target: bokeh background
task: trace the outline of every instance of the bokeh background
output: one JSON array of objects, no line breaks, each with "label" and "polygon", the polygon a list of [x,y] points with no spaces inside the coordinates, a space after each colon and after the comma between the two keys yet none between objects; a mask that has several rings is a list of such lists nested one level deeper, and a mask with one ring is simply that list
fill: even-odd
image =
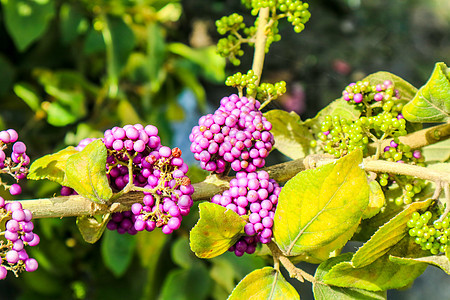
[{"label": "bokeh background", "polygon": [[[200,115],[214,110],[221,98],[236,91],[223,85],[225,77],[238,71],[245,72],[251,67],[252,49],[247,48],[241,66],[235,67],[216,55],[214,44],[220,37],[215,30],[214,21],[222,16],[237,12],[243,14],[250,24],[253,19],[238,0],[187,0],[183,1],[155,0],[80,0],[0,0],[0,129],[15,128],[28,147],[27,152],[32,160],[77,143],[85,137],[102,137],[104,129],[137,123],[158,125],[163,144],[183,149],[183,156],[190,164],[190,174],[194,182],[203,180],[205,173],[199,169],[189,150],[188,134]],[[332,100],[338,98],[346,85],[376,71],[390,71],[418,87],[425,83],[437,61],[450,62],[450,2],[445,0],[408,0],[398,1],[376,0],[320,0],[310,2],[312,17],[301,34],[295,34],[290,24],[282,21],[280,25],[281,41],[273,45],[266,58],[263,80],[270,82],[286,80],[288,93],[268,107],[296,111],[304,119],[312,117]],[[0,299],[226,299],[237,282],[253,269],[271,262],[262,257],[246,256],[239,258],[229,253],[207,261],[198,259],[189,250],[188,233],[199,217],[195,208],[189,218],[184,219],[182,228],[168,237],[157,231],[129,237],[107,232],[99,243],[92,245],[83,241],[73,218],[40,220],[35,223],[42,242],[30,253],[41,263],[38,271],[15,278],[11,273],[0,285]],[[389,292],[389,299],[450,299],[449,280],[441,270],[430,267],[408,290]],[[60,187],[53,182],[26,182],[23,194],[15,199],[34,199],[58,195]],[[312,296],[310,284],[296,284],[304,300]],[[271,155],[270,164],[288,159],[275,151]],[[301,264],[302,268],[314,273],[314,265]],[[11,195],[1,194],[10,200]]]}]

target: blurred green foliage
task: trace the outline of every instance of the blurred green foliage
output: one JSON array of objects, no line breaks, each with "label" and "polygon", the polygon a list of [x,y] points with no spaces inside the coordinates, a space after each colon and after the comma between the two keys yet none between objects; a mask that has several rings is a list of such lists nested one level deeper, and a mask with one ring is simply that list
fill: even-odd
[{"label": "blurred green foliage", "polygon": [[[180,102],[180,94],[189,89],[195,97],[196,110],[207,112],[207,98],[216,106],[220,98],[235,91],[223,85],[225,77],[225,61],[216,54],[213,44],[219,37],[213,26],[215,19],[236,12],[249,16],[238,0],[222,1],[186,0],[182,2],[174,0],[93,0],[0,0],[0,129],[15,128],[28,147],[27,152],[32,160],[77,143],[85,137],[101,137],[105,129],[126,124],[149,123],[158,126],[164,144],[172,144],[175,132],[171,124],[184,121],[188,113]],[[450,9],[448,1],[320,0],[310,4],[312,16],[302,35],[297,36],[288,23],[280,25],[281,42],[274,45],[267,57],[263,80],[271,82],[286,80],[288,93],[275,105],[301,113],[303,119],[314,116],[317,111],[339,96],[341,91],[348,83],[380,70],[389,71],[404,78],[418,87],[424,83],[436,61],[449,61],[450,45]],[[39,220],[36,225],[42,241],[30,254],[39,261],[40,267],[35,273],[24,272],[18,279],[10,275],[0,285],[1,299],[225,299],[240,280],[254,269],[266,265],[263,258],[252,256],[237,257],[230,253],[205,261],[196,258],[189,249],[187,235],[198,219],[198,208],[194,208],[175,235],[167,236],[158,231],[125,237],[110,231],[94,246],[83,241],[73,218]],[[21,197],[27,199],[51,196],[58,193],[59,185],[49,181],[29,182]],[[230,66],[230,73],[244,72],[251,67],[251,49],[247,49],[239,70]],[[204,180],[205,172],[191,165],[190,174],[193,182]]]}]

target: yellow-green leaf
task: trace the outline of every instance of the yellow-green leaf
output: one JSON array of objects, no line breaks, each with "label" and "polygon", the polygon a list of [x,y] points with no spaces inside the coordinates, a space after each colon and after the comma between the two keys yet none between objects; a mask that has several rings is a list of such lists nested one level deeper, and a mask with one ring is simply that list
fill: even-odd
[{"label": "yellow-green leaf", "polygon": [[395,246],[390,249],[387,253],[368,265],[359,268],[355,268],[350,261],[341,262],[334,266],[327,274],[323,276],[323,282],[327,284],[342,287],[350,287],[374,291],[383,291],[389,289],[401,288],[406,286],[423,273],[427,266],[426,264],[405,265],[401,265],[391,262],[389,258],[389,255],[405,257],[421,257],[425,251],[421,251],[419,246],[410,238],[406,237]]},{"label": "yellow-green leaf", "polygon": [[364,212],[362,218],[364,219],[371,218],[380,212],[381,208],[384,206],[385,202],[385,196],[381,187],[377,181],[375,180],[374,180],[369,183],[370,190],[369,197],[369,202],[368,206]]},{"label": "yellow-green leaf", "polygon": [[314,169],[303,171],[287,182],[281,192],[274,220],[274,228],[273,232],[275,240],[279,247],[286,255],[294,256],[306,251],[314,250],[330,243],[338,238],[360,222],[362,214],[368,205],[369,197],[369,188],[366,175],[360,165],[362,161],[362,152],[357,150],[333,163]]},{"label": "yellow-green leaf", "polygon": [[432,201],[433,200],[429,199],[422,202],[416,202],[411,204],[404,210],[380,228],[371,238],[371,239],[358,249],[352,259],[352,263],[355,268],[366,266],[385,254],[390,248],[398,243],[407,233],[409,228],[406,225],[414,212],[425,209],[429,206]]},{"label": "yellow-green leaf", "polygon": [[405,105],[402,111],[403,116],[409,121],[414,122],[445,122],[450,120],[450,82],[449,69],[444,62],[436,63],[436,64],[431,76],[425,85],[421,87],[412,101]]},{"label": "yellow-green leaf", "polygon": [[106,165],[107,151],[102,141],[100,139],[92,142],[85,147],[82,151],[72,155],[67,160],[64,185],[73,188],[77,193],[94,202],[99,203],[105,203],[110,199],[113,193],[110,187],[106,173]]},{"label": "yellow-green leaf", "polygon": [[278,271],[271,267],[266,267],[254,271],[249,274],[238,284],[229,297],[228,300],[239,300],[243,299],[254,300],[281,300],[283,299],[290,300],[301,299],[294,287],[288,283]]},{"label": "yellow-green leaf", "polygon": [[351,260],[352,254],[350,253],[346,253],[337,257],[331,258],[324,262],[320,264],[316,271],[315,276],[316,282],[313,283],[313,288],[314,298],[317,300],[327,300],[331,299],[336,300],[355,300],[359,299],[363,300],[382,300],[387,298],[387,294],[386,291],[374,292],[361,289],[340,287],[328,285],[322,283],[324,277],[329,271],[332,267],[339,263]]},{"label": "yellow-green leaf", "polygon": [[281,110],[271,110],[263,114],[272,125],[272,129],[271,131],[274,136],[275,142],[275,147],[283,154],[293,159],[303,158],[307,155],[311,154],[311,149],[310,142],[315,139],[307,126],[303,125],[298,115],[294,112],[288,112]]},{"label": "yellow-green leaf", "polygon": [[438,255],[422,257],[415,258],[411,258],[399,257],[391,255],[389,258],[391,261],[402,265],[411,265],[427,263],[428,264],[433,265],[440,268],[446,273],[450,276],[450,262],[448,258],[444,255]]},{"label": "yellow-green leaf", "polygon": [[74,147],[70,146],[64,149],[63,149],[56,153],[52,154],[46,155],[34,161],[30,167],[29,172],[27,176],[28,179],[35,180],[47,179],[58,183],[63,185],[65,176],[66,165],[68,158],[75,154],[79,152]]},{"label": "yellow-green leaf", "polygon": [[109,220],[110,214],[106,214],[101,217],[101,220],[100,220],[93,216],[81,216],[77,217],[76,223],[84,240],[89,243],[94,243],[98,241],[102,235],[104,231]]},{"label": "yellow-green leaf", "polygon": [[243,233],[244,228],[246,221],[233,211],[214,203],[204,202],[199,205],[200,213],[200,219],[190,232],[190,246],[192,251],[200,258],[212,258],[222,254],[228,250],[233,245],[234,245]]}]

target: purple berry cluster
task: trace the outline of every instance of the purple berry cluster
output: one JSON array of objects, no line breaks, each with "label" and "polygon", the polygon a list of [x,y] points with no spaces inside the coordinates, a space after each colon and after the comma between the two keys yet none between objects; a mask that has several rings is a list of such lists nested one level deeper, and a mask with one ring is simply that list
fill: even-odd
[{"label": "purple berry cluster", "polygon": [[220,205],[232,210],[241,216],[248,216],[248,222],[245,226],[245,236],[240,238],[236,244],[232,246],[229,250],[234,252],[237,256],[242,256],[245,252],[249,254],[254,252],[258,242],[264,243],[269,243],[272,237],[272,228],[275,211],[281,189],[275,180],[269,178],[269,174],[263,170],[255,172],[237,172],[236,177],[230,181],[230,189],[226,191],[221,195],[215,195],[211,200],[212,202]]},{"label": "purple berry cluster", "polygon": [[[108,151],[107,166],[107,172],[112,188],[118,190],[123,190],[132,179],[133,186],[144,193],[143,203],[134,203],[131,211],[114,213],[106,228],[116,230],[120,233],[134,234],[144,230],[151,231],[160,226],[165,234],[169,234],[180,227],[182,217],[188,215],[193,202],[191,196],[194,190],[187,175],[188,167],[181,157],[181,150],[161,145],[158,129],[152,125],[148,125],[144,128],[140,123],[135,125],[127,125],[122,128],[118,127],[106,131],[103,140]],[[133,172],[130,177],[128,165],[131,159]]]},{"label": "purple berry cluster", "polygon": [[[13,129],[6,130],[0,131],[0,174],[8,174],[13,177],[16,182],[20,180],[25,178],[28,171],[26,167],[30,164],[30,160],[26,153],[26,145],[22,142],[18,140],[18,133]],[[15,183],[8,185],[5,183],[0,183],[7,189],[8,189],[11,195],[19,195],[22,191],[21,186],[17,183]],[[10,145],[12,145],[11,150],[10,157],[5,152]]]},{"label": "purple berry cluster", "polygon": [[38,263],[34,258],[30,258],[26,251],[25,246],[35,246],[39,244],[40,239],[38,235],[33,232],[34,226],[32,221],[32,215],[30,211],[23,208],[20,202],[13,202],[5,203],[4,199],[0,196],[0,224],[5,218],[7,220],[4,226],[5,231],[1,232],[0,234],[4,236],[5,240],[0,240],[0,280],[5,278],[7,275],[7,271],[12,271],[17,277],[19,272],[25,271],[32,272],[38,268]]},{"label": "purple berry cluster", "polygon": [[190,150],[194,153],[195,160],[199,160],[202,168],[208,171],[219,173],[223,173],[227,168],[228,163],[234,171],[240,171],[253,172],[265,165],[265,160],[274,143],[274,138],[270,131],[272,127],[271,123],[265,118],[259,110],[260,104],[256,99],[243,97],[241,98],[234,94],[228,97],[224,97],[220,102],[220,106],[214,113],[203,116],[199,119],[199,125],[194,127],[189,137],[191,144]]}]

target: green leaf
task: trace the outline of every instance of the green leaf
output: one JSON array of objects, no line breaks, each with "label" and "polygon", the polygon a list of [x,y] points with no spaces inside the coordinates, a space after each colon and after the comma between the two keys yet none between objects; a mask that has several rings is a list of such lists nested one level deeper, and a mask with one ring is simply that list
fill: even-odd
[{"label": "green leaf", "polygon": [[88,23],[86,19],[76,6],[67,3],[63,3],[60,8],[61,32],[61,38],[62,42],[66,45],[70,44],[76,37],[88,30]]},{"label": "green leaf", "polygon": [[389,256],[414,257],[420,256],[424,253],[412,239],[407,237],[389,250],[386,254],[380,257],[370,264],[360,268],[354,268],[351,261],[347,261],[339,263],[333,267],[323,278],[323,282],[327,284],[343,287],[350,287],[374,291],[383,291],[389,289],[395,289],[404,287],[411,283],[417,277],[421,275],[426,268],[426,264],[420,265],[401,265],[394,263],[389,260]]},{"label": "green leaf", "polygon": [[398,243],[406,235],[409,229],[406,225],[414,212],[426,209],[431,203],[433,199],[429,199],[422,202],[415,202],[409,205],[400,213],[384,225],[372,236],[370,240],[361,247],[358,250],[352,258],[352,265],[356,268],[366,266],[385,254],[390,248]]},{"label": "green leaf", "polygon": [[393,256],[391,255],[389,258],[392,262],[397,263],[403,265],[409,265],[422,264],[424,263],[436,266],[443,270],[443,271],[449,275],[450,275],[450,262],[448,258],[444,255],[439,255],[422,257],[414,258],[408,258]]},{"label": "green leaf", "polygon": [[450,139],[446,139],[446,140],[424,147],[421,150],[424,157],[426,158],[427,162],[433,161],[440,162],[446,162],[450,160]]},{"label": "green leaf", "polygon": [[68,158],[77,153],[80,153],[74,147],[70,146],[53,154],[49,154],[42,157],[34,161],[30,167],[28,173],[27,178],[33,180],[39,180],[46,179],[57,182],[62,185],[64,184],[65,173],[66,169],[66,165]]},{"label": "green leaf", "polygon": [[18,83],[16,84],[15,84],[13,89],[14,89],[15,94],[20,98],[34,111],[38,111],[40,108],[40,104],[41,102],[36,92],[32,86],[30,84],[26,83]]},{"label": "green leaf", "polygon": [[101,249],[102,256],[104,264],[113,272],[116,277],[121,277],[125,273],[131,262],[133,257],[136,246],[136,237],[132,235],[126,234],[120,234],[116,231],[110,231],[106,231],[102,240]]},{"label": "green leaf", "polygon": [[195,49],[181,43],[172,43],[168,46],[168,50],[173,53],[181,56],[199,65],[204,73],[205,78],[211,81],[220,82],[224,80],[225,76],[225,70],[226,60],[218,54],[217,54],[215,46],[210,46],[208,47]]},{"label": "green leaf", "polygon": [[95,217],[91,216],[81,216],[77,217],[76,223],[84,240],[87,242],[92,244],[98,241],[104,232],[110,216],[109,214],[106,214],[101,217],[101,220],[99,220]]},{"label": "green leaf", "polygon": [[4,12],[6,29],[12,38],[19,51],[22,52],[28,48],[31,44],[43,35],[49,22],[53,17],[55,13],[54,1],[52,0],[39,1],[25,0],[1,0],[3,6]]},{"label": "green leaf", "polygon": [[204,202],[199,205],[200,211],[200,219],[190,232],[190,246],[193,252],[200,258],[211,258],[220,255],[228,250],[231,246],[235,244],[242,234],[246,221],[233,211],[219,205],[212,203]]},{"label": "green leaf", "polygon": [[161,293],[161,297],[158,299],[165,300],[188,300],[193,299],[200,300],[207,299],[211,289],[212,281],[209,275],[208,270],[203,264],[196,264],[191,268],[171,271],[164,282]]},{"label": "green leaf", "polygon": [[72,155],[67,159],[64,185],[73,188],[77,193],[90,200],[97,203],[105,203],[110,199],[113,193],[109,185],[108,179],[106,175],[106,166],[107,151],[102,141],[100,139],[92,142],[85,147],[82,151]]},{"label": "green leaf", "polygon": [[402,111],[403,116],[410,122],[445,122],[450,120],[450,81],[449,70],[445,63],[440,62],[436,64],[432,74],[427,83],[421,87],[412,101],[405,105]]},{"label": "green leaf", "polygon": [[330,103],[330,104],[317,113],[317,114],[314,118],[305,120],[303,124],[311,128],[315,133],[320,132],[321,124],[325,119],[326,115],[337,115],[343,118],[350,120],[354,120],[358,119],[361,113],[354,105],[349,105],[349,103],[342,98],[339,98]]},{"label": "green leaf", "polygon": [[278,271],[271,267],[266,267],[261,269],[256,270],[249,274],[238,284],[229,297],[228,300],[237,300],[246,299],[250,300],[277,299],[290,299],[288,300],[301,299],[294,287],[288,283]]},{"label": "green leaf", "polygon": [[315,277],[317,281],[313,283],[313,288],[314,298],[317,300],[327,300],[331,299],[336,300],[348,300],[359,299],[363,300],[376,299],[378,300],[387,299],[387,293],[384,291],[377,292],[369,291],[363,289],[351,288],[339,287],[328,285],[322,283],[324,276],[329,272],[331,268],[338,264],[342,262],[349,261],[352,257],[351,253],[346,253],[337,257],[331,258],[320,264],[316,270]]},{"label": "green leaf", "polygon": [[283,154],[293,159],[302,158],[312,153],[310,144],[311,140],[315,140],[308,127],[304,126],[298,115],[294,112],[288,112],[281,110],[271,110],[263,114],[272,125],[272,132],[275,139],[275,147]]},{"label": "green leaf", "polygon": [[381,208],[385,205],[385,196],[381,187],[377,181],[373,180],[374,181],[370,181],[369,185],[370,189],[369,200],[369,204],[365,211],[364,212],[362,218],[364,219],[371,218],[380,212]]},{"label": "green leaf", "polygon": [[303,171],[287,182],[280,194],[274,221],[274,228],[273,232],[276,243],[285,254],[291,256],[299,255],[303,252],[319,248],[337,239],[351,228],[360,222],[362,214],[368,205],[369,197],[369,188],[366,175],[360,165],[362,161],[362,151],[355,151],[335,162],[315,169]]},{"label": "green leaf", "polygon": [[188,239],[185,237],[180,237],[172,244],[171,251],[171,255],[172,261],[181,267],[187,269],[195,264],[199,262],[199,260],[190,249]]},{"label": "green leaf", "polygon": [[401,101],[409,101],[415,96],[417,92],[417,88],[412,85],[400,77],[391,73],[383,71],[380,71],[367,76],[362,80],[369,80],[371,85],[382,84],[387,80],[389,80],[394,83],[395,89],[399,91],[401,97]]}]

